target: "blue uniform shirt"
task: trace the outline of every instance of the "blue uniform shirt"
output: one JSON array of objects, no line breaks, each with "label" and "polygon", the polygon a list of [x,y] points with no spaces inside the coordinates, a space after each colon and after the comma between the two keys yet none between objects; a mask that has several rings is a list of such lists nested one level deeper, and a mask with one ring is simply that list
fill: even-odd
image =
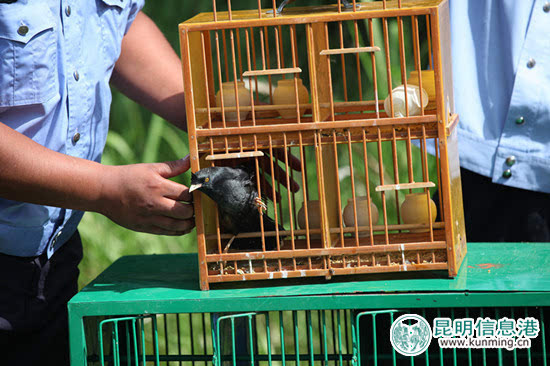
[{"label": "blue uniform shirt", "polygon": [[[20,0],[12,4],[0,4],[0,121],[37,142],[53,150],[66,154],[99,162],[105,144],[108,128],[111,96],[109,81],[114,65],[120,53],[121,41],[143,4],[143,0],[89,0],[85,1],[59,0],[25,1]],[[83,213],[78,211],[12,201],[0,198],[0,252],[11,255],[24,256],[36,256],[47,250],[49,256],[74,233]]]},{"label": "blue uniform shirt", "polygon": [[460,116],[459,131],[459,145],[461,166],[490,178],[497,183],[530,190],[550,192],[550,4],[548,0],[450,0],[451,17],[453,74],[455,109]]}]

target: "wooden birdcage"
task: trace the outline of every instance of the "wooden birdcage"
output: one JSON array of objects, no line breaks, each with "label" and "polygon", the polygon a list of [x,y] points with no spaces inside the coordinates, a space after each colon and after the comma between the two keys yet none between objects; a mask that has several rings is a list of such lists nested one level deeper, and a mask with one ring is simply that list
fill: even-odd
[{"label": "wooden birdcage", "polygon": [[[262,247],[249,251],[224,250],[233,235],[222,230],[215,203],[205,195],[194,193],[201,289],[208,289],[211,283],[301,277],[426,270],[447,270],[450,276],[455,276],[466,253],[460,176],[452,86],[448,0],[353,2],[353,9],[343,9],[340,3],[324,6],[287,8],[280,14],[275,13],[275,2],[267,9],[241,10],[228,9],[209,13],[202,13],[179,25],[192,171],[228,163],[228,159],[251,161],[256,172],[257,190],[269,207],[265,212],[285,229],[241,234],[237,237],[262,237]],[[402,201],[417,192],[421,202],[413,210],[413,216],[424,220],[405,219]],[[277,248],[267,251],[264,240],[269,237],[277,237]],[[300,159],[300,170],[291,169],[291,155]],[[293,179],[301,187],[296,193],[286,188]],[[437,207],[429,199],[436,190]],[[308,92],[307,102],[303,95],[304,85]]]}]

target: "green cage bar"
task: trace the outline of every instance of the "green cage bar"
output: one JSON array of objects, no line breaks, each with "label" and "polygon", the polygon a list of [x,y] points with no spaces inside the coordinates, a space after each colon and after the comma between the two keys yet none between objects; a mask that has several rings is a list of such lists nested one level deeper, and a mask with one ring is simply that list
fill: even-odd
[{"label": "green cage bar", "polygon": [[[298,280],[270,283],[270,287],[249,288],[252,283],[227,285],[205,292],[198,288],[196,255],[163,255],[122,257],[72,299],[69,304],[69,316],[72,365],[185,365],[194,366],[257,365],[261,366],[366,365],[547,365],[547,321],[550,309],[550,245],[542,243],[471,243],[467,259],[456,278],[450,279],[443,273],[420,274],[413,278],[392,274],[353,279],[347,282],[323,281],[305,284]],[[493,319],[534,317],[540,321],[540,332],[530,349],[440,349],[435,338],[425,353],[412,357],[405,357],[394,351],[389,341],[389,330],[395,318],[406,313],[422,315],[431,325],[435,317],[464,318],[488,317]]]}]

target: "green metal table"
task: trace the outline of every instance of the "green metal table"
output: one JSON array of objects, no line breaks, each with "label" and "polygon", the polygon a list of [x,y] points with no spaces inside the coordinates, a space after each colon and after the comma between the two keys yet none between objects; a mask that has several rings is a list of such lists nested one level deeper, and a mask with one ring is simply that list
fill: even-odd
[{"label": "green metal table", "polygon": [[86,355],[84,317],[143,314],[201,313],[356,309],[433,308],[527,306],[550,306],[550,243],[469,243],[467,256],[456,278],[450,279],[442,272],[421,272],[390,275],[369,275],[344,281],[340,280],[309,282],[298,281],[272,282],[266,281],[253,283],[255,288],[247,287],[251,283],[238,283],[204,291],[199,290],[197,254],[130,256],[120,258],[75,296],[68,303],[72,365],[84,365]]}]

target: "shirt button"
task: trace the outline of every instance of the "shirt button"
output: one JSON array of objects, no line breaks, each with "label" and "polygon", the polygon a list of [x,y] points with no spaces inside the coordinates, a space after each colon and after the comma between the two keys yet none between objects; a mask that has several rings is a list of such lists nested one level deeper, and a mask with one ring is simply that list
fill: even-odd
[{"label": "shirt button", "polygon": [[78,71],[75,70],[73,73],[74,79],[77,81],[79,81],[79,75]]},{"label": "shirt button", "polygon": [[54,237],[50,244],[50,248],[53,249],[59,237],[62,233],[61,229]]},{"label": "shirt button", "polygon": [[515,120],[516,125],[517,124],[518,125],[522,125],[525,121],[525,120],[523,116],[521,116],[519,117]]},{"label": "shirt button", "polygon": [[512,155],[512,156],[507,157],[505,163],[506,161],[506,165],[510,166],[510,167],[514,165],[516,162],[516,157]]},{"label": "shirt button", "polygon": [[79,141],[80,137],[80,134],[77,132],[73,135],[72,140],[73,144],[75,144]]},{"label": "shirt button", "polygon": [[68,5],[65,9],[65,13],[68,18],[71,14],[71,7]]},{"label": "shirt button", "polygon": [[27,26],[23,25],[18,28],[17,33],[22,36],[24,36],[28,33],[29,29]]},{"label": "shirt button", "polygon": [[536,61],[532,58],[528,60],[527,65],[528,68],[532,68],[536,65]]},{"label": "shirt button", "polygon": [[550,2],[548,2],[544,4],[543,7],[543,11],[547,13],[550,12]]},{"label": "shirt button", "polygon": [[512,172],[511,169],[507,169],[503,172],[502,176],[507,179],[511,177],[512,176]]}]

